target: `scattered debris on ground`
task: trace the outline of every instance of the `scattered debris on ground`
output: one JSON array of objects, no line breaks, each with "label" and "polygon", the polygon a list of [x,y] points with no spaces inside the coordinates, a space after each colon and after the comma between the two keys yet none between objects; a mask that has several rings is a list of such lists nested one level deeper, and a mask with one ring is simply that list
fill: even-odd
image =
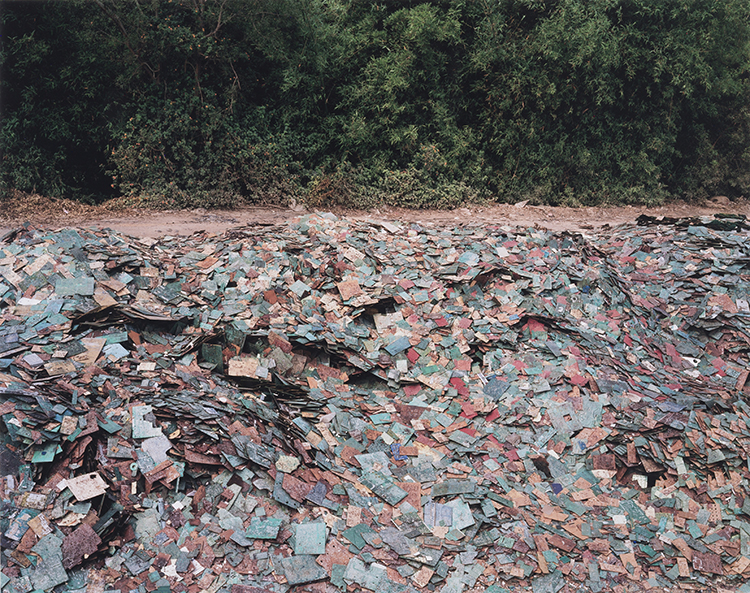
[{"label": "scattered debris on ground", "polygon": [[3,592],[60,591],[267,593],[278,591],[476,592],[680,589],[750,592],[750,411],[747,381],[750,371],[750,244],[744,217],[679,220],[649,219],[585,235],[484,225],[424,229],[415,223],[357,222],[328,215],[306,215],[287,224],[239,228],[221,235],[135,239],[110,231],[17,229],[0,242],[0,381]]}]

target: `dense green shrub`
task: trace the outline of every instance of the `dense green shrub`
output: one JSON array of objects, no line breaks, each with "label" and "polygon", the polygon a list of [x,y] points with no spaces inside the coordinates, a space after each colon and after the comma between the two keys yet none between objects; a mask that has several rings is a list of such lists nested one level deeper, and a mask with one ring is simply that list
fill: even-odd
[{"label": "dense green shrub", "polygon": [[123,125],[121,135],[111,153],[110,164],[113,179],[122,194],[148,198],[142,204],[171,208],[194,207],[232,207],[242,201],[286,203],[298,190],[296,167],[287,159],[293,151],[289,146],[289,138],[282,134],[277,137],[259,137],[253,125],[241,126],[239,122],[211,103],[202,101],[193,94],[187,94],[180,100],[156,101],[150,107],[145,100],[134,115]]},{"label": "dense green shrub", "polygon": [[733,197],[750,194],[750,2],[746,0],[493,0],[364,2],[359,0],[150,0],[134,3],[113,0],[7,3],[3,13],[0,146],[2,186],[82,199],[102,199],[116,193],[162,207],[229,206],[245,201],[263,202],[305,198],[313,205],[451,207],[468,201],[525,199],[548,204],[655,203],[670,197],[702,198],[718,192]]},{"label": "dense green shrub", "polygon": [[484,4],[471,61],[476,75],[475,100],[481,109],[482,130],[499,189],[553,203],[568,192],[585,202],[646,201],[649,195],[683,195],[694,198],[708,192],[747,193],[749,187],[740,172],[747,171],[747,122],[748,74],[750,6],[745,0],[661,2],[650,0],[615,1],[609,0],[543,2],[524,1]]},{"label": "dense green shrub", "polygon": [[241,13],[247,2],[154,2],[147,13],[122,3],[101,1],[102,10],[118,25],[120,36],[115,36],[127,58],[119,84],[128,98],[129,118],[118,126],[110,157],[110,170],[117,187],[123,194],[145,197],[148,204],[166,207],[233,206],[242,200],[263,201],[286,201],[296,190],[292,144],[287,135],[272,126],[265,103],[269,100],[264,79],[280,67],[267,58],[248,40],[257,26]]},{"label": "dense green shrub", "polygon": [[107,58],[111,48],[108,37],[100,31],[109,24],[95,5],[59,3],[21,2],[4,4],[2,14],[3,34],[0,38],[0,105],[2,109],[2,123],[0,127],[1,185],[24,191],[89,200],[101,199],[112,195],[111,181],[105,173],[106,152],[112,126],[120,109],[117,93],[112,92],[111,84],[116,74],[116,63]]}]

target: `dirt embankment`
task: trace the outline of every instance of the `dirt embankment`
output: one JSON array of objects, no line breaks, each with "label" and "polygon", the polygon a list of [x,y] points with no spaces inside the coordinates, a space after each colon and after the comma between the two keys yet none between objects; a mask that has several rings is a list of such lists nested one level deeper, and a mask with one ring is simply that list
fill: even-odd
[{"label": "dirt embankment", "polygon": [[[136,209],[114,210],[105,206],[88,206],[67,200],[54,200],[37,196],[18,196],[3,201],[0,210],[0,236],[28,222],[35,226],[52,228],[71,227],[111,228],[125,234],[138,237],[155,237],[186,235],[205,230],[214,233],[221,233],[231,228],[260,223],[270,224],[283,223],[309,211],[303,207],[290,208],[276,207],[245,207],[234,210],[205,210],[159,211]],[[338,210],[334,212],[352,219],[415,222],[425,225],[466,225],[492,223],[503,225],[527,227],[535,226],[554,231],[584,231],[607,225],[613,226],[634,221],[640,214],[681,218],[686,217],[709,216],[717,213],[750,214],[750,204],[746,200],[733,202],[723,197],[715,197],[700,205],[677,202],[656,208],[636,207],[595,207],[573,208],[506,204],[460,208],[455,210],[408,210],[397,208],[383,208],[370,211]]]}]

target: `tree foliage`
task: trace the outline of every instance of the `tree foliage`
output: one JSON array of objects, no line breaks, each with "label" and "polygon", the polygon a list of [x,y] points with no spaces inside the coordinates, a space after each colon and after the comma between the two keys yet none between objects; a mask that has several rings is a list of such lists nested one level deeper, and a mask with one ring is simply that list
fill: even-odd
[{"label": "tree foliage", "polygon": [[0,104],[2,108],[2,123],[0,127],[1,181],[5,186],[52,195],[74,195],[81,199],[111,194],[110,182],[104,171],[105,153],[114,121],[120,109],[119,97],[111,91],[111,82],[116,75],[116,63],[105,58],[111,48],[109,35],[101,33],[109,25],[98,12],[79,5],[30,2],[4,5],[3,10],[3,34],[0,40],[0,58],[2,65],[0,80]]},{"label": "tree foliage", "polygon": [[335,203],[360,206],[383,202],[411,206],[448,206],[476,199],[516,200],[526,198],[545,203],[649,203],[668,197],[696,198],[720,192],[735,198],[750,191],[750,2],[746,0],[490,0],[366,2],[362,0],[77,0],[7,3],[3,13],[0,147],[3,187],[97,200],[123,193],[167,205],[231,205],[239,200],[274,201],[296,196],[323,206]]}]

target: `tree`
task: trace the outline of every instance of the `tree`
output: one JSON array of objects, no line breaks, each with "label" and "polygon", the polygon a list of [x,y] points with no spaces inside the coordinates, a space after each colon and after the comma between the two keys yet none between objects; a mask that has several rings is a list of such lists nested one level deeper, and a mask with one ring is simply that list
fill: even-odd
[{"label": "tree", "polygon": [[86,3],[16,2],[5,4],[2,16],[3,34],[0,49],[0,101],[3,113],[0,128],[0,148],[2,162],[1,185],[25,191],[90,200],[100,200],[112,195],[111,181],[104,171],[105,154],[121,103],[120,97],[110,83],[115,74],[115,65],[106,58],[111,49],[106,31],[107,23],[94,5]]}]

